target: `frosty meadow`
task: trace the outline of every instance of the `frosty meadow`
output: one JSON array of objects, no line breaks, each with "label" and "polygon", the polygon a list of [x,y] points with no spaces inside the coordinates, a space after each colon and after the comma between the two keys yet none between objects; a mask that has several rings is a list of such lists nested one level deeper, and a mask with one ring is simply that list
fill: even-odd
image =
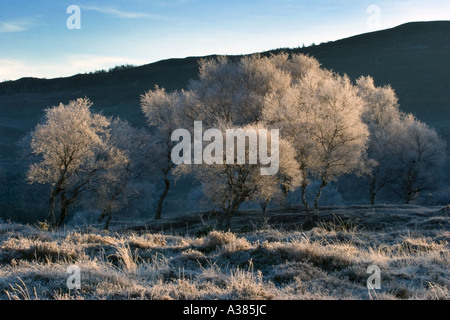
[{"label": "frosty meadow", "polygon": [[[237,164],[241,165],[245,164],[248,158],[248,164],[253,165],[257,165],[259,156],[259,164],[269,166],[260,168],[261,175],[274,175],[278,173],[279,169],[279,129],[270,129],[270,148],[268,148],[269,140],[267,129],[259,129],[258,132],[254,129],[231,129],[221,130],[214,128],[206,130],[203,134],[203,125],[202,121],[194,121],[193,164],[198,165],[205,164],[210,165],[217,164],[223,165],[225,159],[225,165]],[[190,132],[186,129],[175,129],[171,137],[172,142],[180,142],[172,148],[171,157],[174,164],[192,164],[192,138]],[[225,131],[225,142],[226,154],[224,160],[224,140],[223,131]],[[203,142],[212,142],[206,146],[203,150]],[[246,142],[248,138],[248,150],[246,147]]]}]

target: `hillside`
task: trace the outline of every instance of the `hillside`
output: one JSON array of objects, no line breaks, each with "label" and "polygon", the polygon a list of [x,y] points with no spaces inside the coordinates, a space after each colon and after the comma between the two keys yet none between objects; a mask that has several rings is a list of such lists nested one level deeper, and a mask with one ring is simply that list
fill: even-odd
[{"label": "hillside", "polygon": [[[377,85],[391,84],[398,94],[402,110],[413,113],[421,120],[436,128],[446,140],[450,141],[450,121],[447,115],[450,103],[450,21],[409,23],[392,29],[370,33],[306,48],[283,49],[283,51],[309,54],[317,58],[325,67],[341,73],[347,73],[353,80],[362,75],[372,75]],[[94,103],[94,109],[101,110],[108,115],[118,115],[138,126],[143,126],[144,122],[139,105],[140,95],[157,84],[169,90],[185,88],[191,78],[195,78],[197,74],[199,57],[190,57],[185,59],[170,59],[138,67],[106,73],[76,75],[68,78],[47,79],[24,78],[19,80],[0,83],[0,166],[11,172],[15,171],[15,167],[17,152],[16,141],[37,123],[43,109],[79,97],[88,96]]]}]

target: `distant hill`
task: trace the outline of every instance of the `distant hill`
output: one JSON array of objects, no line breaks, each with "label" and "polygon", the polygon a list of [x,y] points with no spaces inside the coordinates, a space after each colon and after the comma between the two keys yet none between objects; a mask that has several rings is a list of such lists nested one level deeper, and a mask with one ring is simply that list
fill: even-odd
[{"label": "distant hill", "polygon": [[[377,86],[389,84],[396,90],[402,110],[413,113],[421,120],[436,128],[446,140],[450,142],[450,21],[408,23],[391,29],[369,33],[305,48],[272,50],[261,54],[268,54],[283,51],[290,53],[302,53],[311,55],[318,59],[324,67],[340,73],[347,73],[353,80],[362,75],[372,75]],[[142,66],[104,73],[90,74],[81,74],[66,78],[46,79],[27,78],[0,83],[0,165],[9,170],[14,171],[17,148],[15,144],[19,138],[36,125],[43,113],[44,108],[67,102],[74,98],[88,96],[94,103],[94,109],[101,110],[107,115],[118,115],[137,126],[145,125],[139,106],[140,95],[156,85],[172,90],[185,88],[190,79],[197,77],[199,59],[207,57],[191,57],[183,59],[170,59]]]}]

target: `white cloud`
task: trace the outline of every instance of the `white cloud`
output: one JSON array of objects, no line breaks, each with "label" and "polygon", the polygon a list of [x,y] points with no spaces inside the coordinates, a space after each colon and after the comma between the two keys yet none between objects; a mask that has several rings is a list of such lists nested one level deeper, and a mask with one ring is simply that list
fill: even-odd
[{"label": "white cloud", "polygon": [[32,22],[28,20],[24,19],[19,19],[21,20],[8,21],[4,22],[0,22],[0,33],[20,32],[23,31],[27,30],[32,24]]},{"label": "white cloud", "polygon": [[146,18],[149,19],[161,19],[165,17],[159,15],[139,12],[130,12],[124,11],[109,7],[101,7],[85,6],[81,6],[81,9],[91,11],[95,11],[100,13],[114,16],[119,18],[128,19]]}]

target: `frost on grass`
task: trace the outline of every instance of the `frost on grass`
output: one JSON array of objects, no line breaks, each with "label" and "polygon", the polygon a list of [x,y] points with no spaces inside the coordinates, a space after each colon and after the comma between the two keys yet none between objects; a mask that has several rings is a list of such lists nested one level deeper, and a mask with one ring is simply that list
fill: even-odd
[{"label": "frost on grass", "polygon": [[[188,234],[143,231],[104,232],[91,228],[53,232],[16,224],[0,224],[0,299],[232,299],[449,299],[450,277],[450,229],[448,213],[435,211],[417,215],[418,208],[402,211],[391,211],[391,217],[386,217],[387,207],[369,214],[362,209],[348,208],[343,213],[336,209],[336,215],[347,218],[331,219],[308,231],[293,228],[283,229],[270,227],[245,233],[212,231],[202,237],[197,237],[195,232]],[[374,264],[381,268],[381,290],[368,290],[366,284],[368,276],[367,267]],[[67,267],[77,265],[81,271],[81,289],[69,290],[66,284],[68,278]],[[373,229],[375,214],[385,222]],[[440,222],[435,229],[429,228],[430,218]]]}]

